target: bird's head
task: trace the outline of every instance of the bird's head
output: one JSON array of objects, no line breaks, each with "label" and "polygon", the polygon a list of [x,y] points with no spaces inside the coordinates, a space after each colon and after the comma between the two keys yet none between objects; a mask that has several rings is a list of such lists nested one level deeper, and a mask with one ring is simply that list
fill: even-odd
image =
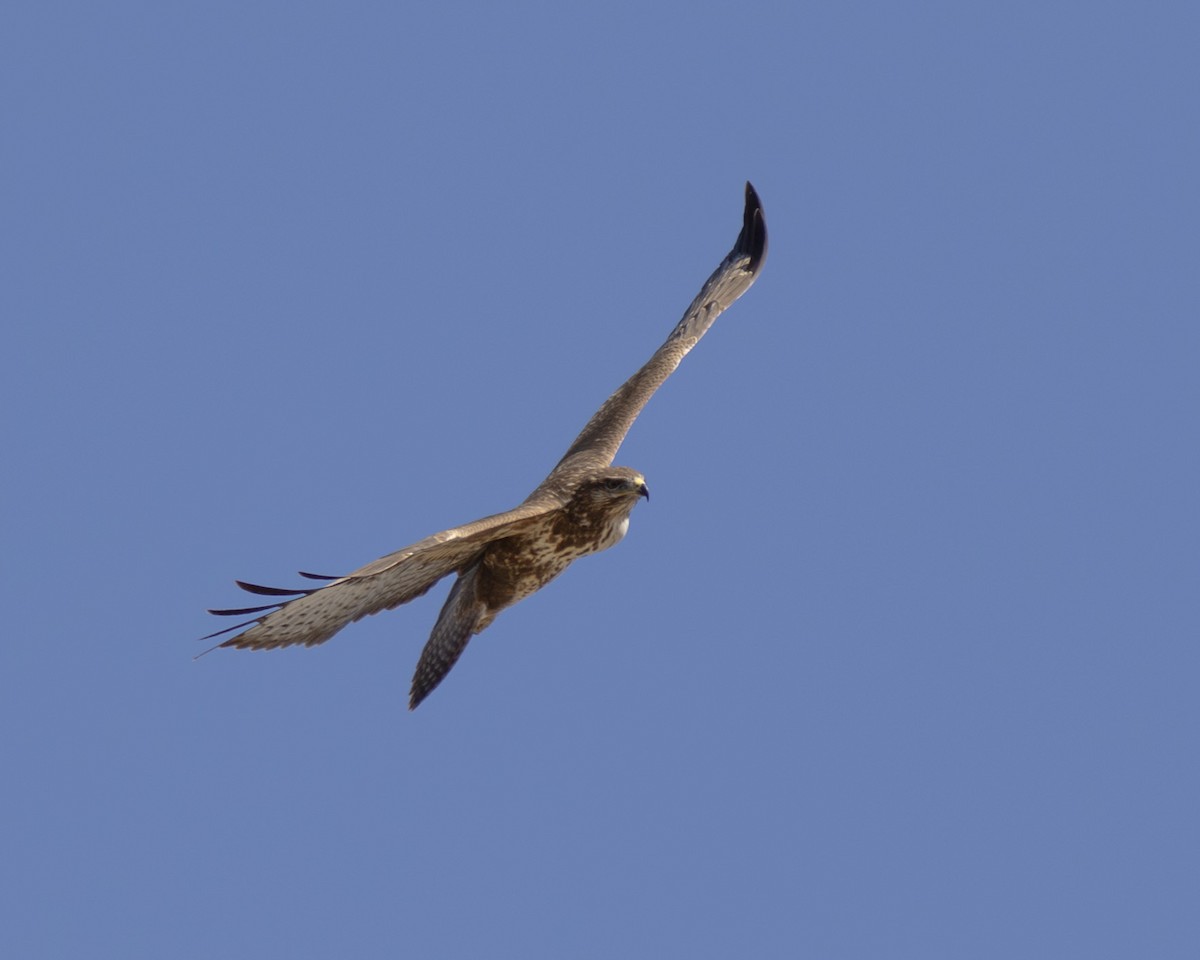
[{"label": "bird's head", "polygon": [[580,493],[594,505],[615,509],[626,514],[630,511],[640,497],[649,500],[649,493],[643,476],[635,470],[625,467],[608,467],[588,478],[580,489]]},{"label": "bird's head", "polygon": [[606,549],[621,540],[628,529],[630,513],[641,497],[650,498],[643,475],[629,468],[611,466],[597,470],[581,479],[564,513],[571,535],[580,535],[589,546],[588,552]]}]

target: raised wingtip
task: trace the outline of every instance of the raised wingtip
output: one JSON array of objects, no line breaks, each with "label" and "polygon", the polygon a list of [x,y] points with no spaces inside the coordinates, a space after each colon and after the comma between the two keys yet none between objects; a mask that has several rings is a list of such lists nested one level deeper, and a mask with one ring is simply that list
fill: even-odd
[{"label": "raised wingtip", "polygon": [[756,275],[761,269],[767,251],[767,234],[761,201],[752,184],[747,180],[745,187],[745,204],[743,226],[734,249],[736,253],[750,257],[749,271]]}]

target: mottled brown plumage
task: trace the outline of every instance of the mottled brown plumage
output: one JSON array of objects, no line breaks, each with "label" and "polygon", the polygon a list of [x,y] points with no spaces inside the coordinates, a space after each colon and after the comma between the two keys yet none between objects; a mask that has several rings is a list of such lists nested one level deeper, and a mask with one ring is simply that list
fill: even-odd
[{"label": "mottled brown plumage", "polygon": [[733,249],[712,274],[673,331],[645,365],[603,404],[549,475],[518,508],[438,533],[340,578],[301,574],[308,579],[329,581],[320,587],[290,590],[236,581],[248,593],[281,599],[261,606],[209,611],[219,615],[258,616],[203,639],[249,627],[218,646],[260,650],[299,644],[309,646],[324,642],[349,623],[415,599],[451,573],[458,574],[417,665],[410,694],[410,708],[415,708],[447,675],[471,638],[489,626],[500,612],[542,588],[577,558],[609,548],[623,538],[636,500],[649,495],[642,475],[611,463],[631,425],[649,399],[722,312],[755,281],[766,253],[766,232],[760,202],[752,186],[747,184],[743,228]]}]

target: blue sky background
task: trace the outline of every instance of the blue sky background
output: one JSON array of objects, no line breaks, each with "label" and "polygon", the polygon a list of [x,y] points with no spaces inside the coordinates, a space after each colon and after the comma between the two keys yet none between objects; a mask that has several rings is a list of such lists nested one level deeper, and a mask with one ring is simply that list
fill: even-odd
[{"label": "blue sky background", "polygon": [[[173,4],[15,4],[0,31],[3,145],[0,395],[5,602],[0,952],[10,957],[1190,957],[1200,946],[1197,431],[1200,15],[1194,4],[1043,3]],[[766,270],[647,407],[617,460],[645,472],[655,499],[635,511],[630,537],[501,617],[418,712],[406,712],[407,683],[445,591],[353,626],[320,649],[191,657],[216,624],[203,609],[243,603],[232,578],[289,583],[296,568],[341,573],[434,531],[515,505],[542,479],[595,408],[660,342],[738,233],[745,179],[760,189],[772,238]]]}]

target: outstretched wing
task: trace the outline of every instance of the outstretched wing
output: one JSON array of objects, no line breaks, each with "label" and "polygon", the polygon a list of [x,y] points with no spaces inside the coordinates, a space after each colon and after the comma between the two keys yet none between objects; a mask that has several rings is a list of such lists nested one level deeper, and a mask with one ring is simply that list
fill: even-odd
[{"label": "outstretched wing", "polygon": [[[526,502],[512,511],[487,517],[467,525],[441,532],[379,559],[347,575],[316,588],[291,590],[236,581],[243,590],[261,596],[289,598],[261,606],[208,611],[213,614],[233,616],[263,614],[201,639],[208,639],[250,627],[217,646],[264,650],[299,644],[310,646],[323,643],[348,624],[366,616],[396,607],[426,593],[441,578],[467,567],[489,543],[525,531],[559,508],[558,502],[546,499]],[[316,575],[301,574],[311,579],[331,579]]]},{"label": "outstretched wing", "polygon": [[610,397],[588,423],[548,478],[547,483],[566,471],[574,472],[609,465],[635,419],[653,394],[706,332],[718,316],[752,285],[762,268],[767,246],[767,236],[761,203],[752,185],[746,182],[743,226],[734,247],[706,282],[675,328],[649,361]]}]

